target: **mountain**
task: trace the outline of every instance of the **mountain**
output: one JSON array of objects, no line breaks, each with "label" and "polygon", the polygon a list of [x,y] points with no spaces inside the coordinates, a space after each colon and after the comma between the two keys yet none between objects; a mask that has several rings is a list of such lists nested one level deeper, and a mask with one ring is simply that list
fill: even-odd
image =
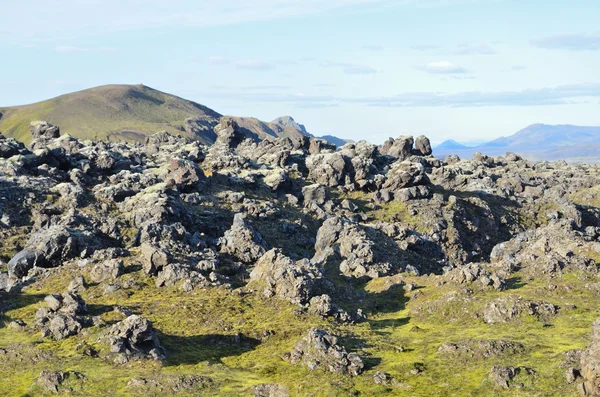
[{"label": "mountain", "polygon": [[454,140],[447,140],[433,148],[437,151],[445,151],[460,150],[468,148],[468,147]]},{"label": "mountain", "polygon": [[568,125],[533,124],[507,137],[501,137],[489,142],[473,147],[465,147],[439,146],[434,149],[434,154],[439,157],[449,154],[456,154],[462,157],[471,157],[476,151],[490,156],[503,155],[507,152],[514,152],[535,160],[555,160],[562,159],[570,161],[597,161],[600,157],[600,152],[596,149],[600,149],[600,127],[595,127]]},{"label": "mountain", "polygon": [[297,129],[305,134],[309,134],[308,133],[304,125],[302,124],[297,123],[291,116],[283,116],[276,119],[272,121],[271,120],[271,124],[276,124],[284,127]]},{"label": "mountain", "polygon": [[[292,128],[300,131],[308,136],[315,136],[307,131],[304,125],[296,122],[291,116],[284,116],[276,118],[269,124],[281,126],[288,128]],[[351,140],[340,138],[336,136],[330,135],[317,136],[317,137],[335,145],[339,148],[347,143],[354,142]]]},{"label": "mountain", "polygon": [[[33,120],[45,120],[61,127],[61,132],[80,138],[112,138],[133,141],[143,140],[145,136],[163,130],[200,139],[207,142],[214,140],[212,127],[217,124],[221,115],[212,109],[194,102],[141,85],[106,85],[72,93],[29,105],[0,108],[0,129],[4,134],[26,142],[30,140],[29,123]],[[190,118],[197,121],[191,125],[185,120]]]},{"label": "mountain", "polygon": [[[213,129],[223,115],[205,106],[143,85],[106,85],[68,94],[33,104],[0,108],[0,131],[5,135],[27,143],[30,139],[29,125],[32,120],[45,120],[60,127],[63,134],[69,134],[80,139],[107,139],[133,141],[142,141],[147,136],[162,130],[200,140],[206,144],[212,144],[216,138]],[[306,135],[305,129],[290,118],[279,123],[267,123],[254,118],[229,116],[238,123],[247,136],[257,139],[266,139],[284,136],[290,137]]]},{"label": "mountain", "polygon": [[250,117],[244,117],[226,116],[236,121],[243,132],[248,136],[254,139],[274,139],[280,137],[289,137],[291,138],[303,136],[309,136],[311,135],[291,125],[284,125],[272,122],[270,123],[264,122],[258,119]]}]

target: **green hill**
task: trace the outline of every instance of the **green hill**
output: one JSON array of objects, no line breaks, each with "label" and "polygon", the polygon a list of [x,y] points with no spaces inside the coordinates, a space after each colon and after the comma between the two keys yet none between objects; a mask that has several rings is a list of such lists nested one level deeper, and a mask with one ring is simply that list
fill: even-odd
[{"label": "green hill", "polygon": [[[213,143],[216,137],[213,130],[222,115],[207,107],[143,85],[105,85],[59,96],[55,98],[27,105],[0,108],[0,132],[29,144],[30,138],[29,125],[32,120],[44,120],[60,127],[62,134],[67,134],[82,139],[104,139],[134,141],[143,141],[146,136],[165,130],[171,133],[187,136],[207,144]],[[294,138],[306,134],[301,130],[288,126],[264,122],[255,118],[227,116],[236,121],[248,137],[259,140],[286,137]]]},{"label": "green hill", "polygon": [[128,141],[143,140],[145,136],[163,130],[199,139],[208,143],[214,140],[212,129],[218,122],[220,114],[205,106],[141,85],[106,85],[60,96],[55,98],[28,105],[0,108],[0,132],[24,142],[30,141],[29,124],[32,120],[45,120],[60,127],[63,134],[69,134],[78,138],[98,138],[122,139]]}]

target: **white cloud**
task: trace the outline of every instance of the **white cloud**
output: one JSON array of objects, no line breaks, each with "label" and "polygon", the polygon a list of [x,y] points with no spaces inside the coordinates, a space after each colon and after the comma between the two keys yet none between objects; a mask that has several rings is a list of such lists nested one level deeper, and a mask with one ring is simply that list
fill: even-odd
[{"label": "white cloud", "polygon": [[335,62],[327,61],[321,63],[321,66],[326,67],[341,68],[344,73],[347,74],[361,75],[374,74],[378,72],[375,69],[369,66],[359,64],[340,62]]},{"label": "white cloud", "polygon": [[468,44],[460,46],[455,50],[453,52],[454,55],[492,55],[496,54],[495,49],[491,46],[487,44]]},{"label": "white cloud", "polygon": [[377,97],[339,97],[326,95],[292,94],[287,94],[271,92],[241,93],[237,90],[209,94],[205,93],[200,94],[205,97],[218,97],[242,102],[285,103],[291,103],[298,106],[321,107],[329,107],[344,104],[359,104],[376,107],[479,107],[502,106],[534,106],[563,105],[583,102],[590,98],[600,98],[600,83],[585,83],[516,91],[483,92],[479,91],[470,91],[451,93],[429,92],[407,92],[396,95]]},{"label": "white cloud", "polygon": [[549,49],[558,49],[572,51],[596,51],[600,50],[600,34],[590,34],[579,33],[575,34],[565,34],[552,36],[536,39],[531,42],[532,45],[540,48]]},{"label": "white cloud", "polygon": [[[209,64],[214,65],[231,65],[237,69],[256,70],[270,70],[274,69],[276,62],[269,62],[261,60],[251,59],[246,60],[238,59],[230,59],[226,57],[220,56],[209,56],[206,60]],[[198,57],[190,57],[189,60],[194,62],[198,61]]]},{"label": "white cloud", "polygon": [[438,61],[436,62],[432,62],[426,65],[418,67],[418,69],[422,70],[428,73],[435,74],[463,74],[469,72],[464,67],[460,66],[448,61]]},{"label": "white cloud", "polygon": [[430,50],[439,49],[440,47],[436,45],[422,44],[420,45],[414,45],[410,47],[412,49],[418,51],[425,51]]},{"label": "white cloud", "polygon": [[364,45],[361,47],[363,50],[374,51],[381,51],[385,48],[383,47],[384,46],[371,44],[372,45]]},{"label": "white cloud", "polygon": [[[8,1],[2,4],[3,25],[0,34],[0,41],[23,44],[34,43],[45,43],[63,39],[101,35],[107,32],[114,32],[169,28],[202,27],[219,26],[308,15],[322,14],[342,9],[354,9],[359,10],[387,4],[397,5],[391,0],[230,0],[223,2],[200,0],[85,0],[40,1],[36,0]],[[408,4],[412,0],[396,0],[397,4]],[[48,24],[49,15],[52,21],[50,29]],[[21,15],[27,15],[27,18],[16,18]]]},{"label": "white cloud", "polygon": [[210,56],[207,58],[208,62],[209,63],[215,65],[220,65],[230,63],[230,60],[224,57],[220,56]]}]

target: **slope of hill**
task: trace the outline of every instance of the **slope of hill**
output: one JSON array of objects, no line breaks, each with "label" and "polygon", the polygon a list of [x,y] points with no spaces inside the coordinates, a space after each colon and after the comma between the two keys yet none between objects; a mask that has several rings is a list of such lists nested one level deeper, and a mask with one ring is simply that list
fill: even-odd
[{"label": "slope of hill", "polygon": [[600,145],[600,127],[591,127],[568,125],[557,125],[533,124],[507,137],[502,137],[475,147],[454,147],[450,145],[440,145],[434,149],[434,154],[439,157],[449,154],[456,154],[462,157],[470,157],[477,151],[491,156],[503,155],[507,152],[515,152],[533,160],[555,160],[562,159],[572,161],[596,161],[600,156],[596,150]]},{"label": "slope of hill", "polygon": [[[108,137],[130,141],[141,140],[147,135],[163,130],[196,138],[207,142],[214,141],[212,134],[212,127],[217,124],[221,115],[208,107],[141,85],[106,85],[60,96],[55,98],[28,105],[0,108],[0,132],[25,142],[29,140],[29,123],[33,120],[45,120],[61,127],[61,131],[79,138],[104,138]],[[185,122],[188,118],[196,119],[196,123]]]},{"label": "slope of hill", "polygon": [[282,127],[293,128],[302,132],[305,134],[309,134],[308,133],[304,125],[296,122],[291,116],[283,116],[277,118],[269,123],[272,124],[276,124],[282,126]]}]

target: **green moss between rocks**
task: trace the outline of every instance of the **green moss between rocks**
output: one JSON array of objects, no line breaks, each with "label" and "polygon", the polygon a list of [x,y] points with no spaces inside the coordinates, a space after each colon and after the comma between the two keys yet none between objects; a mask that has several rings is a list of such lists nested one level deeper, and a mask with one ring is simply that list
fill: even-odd
[{"label": "green moss between rocks", "polygon": [[[296,307],[283,301],[264,298],[260,292],[245,295],[214,288],[184,293],[175,288],[158,288],[138,270],[125,274],[120,282],[131,278],[135,287],[105,295],[102,285],[92,286],[82,294],[93,315],[101,315],[107,326],[123,318],[111,309],[114,305],[126,307],[149,318],[160,332],[160,337],[170,355],[164,363],[136,362],[121,366],[102,359],[82,355],[76,345],[84,341],[101,352],[105,349],[98,341],[100,329],[89,328],[81,335],[60,342],[40,338],[39,332],[14,330],[5,326],[10,320],[21,319],[33,325],[36,310],[43,305],[43,295],[65,290],[73,274],[81,270],[67,266],[34,283],[19,295],[4,295],[2,304],[12,303],[13,308],[7,311],[0,329],[0,347],[19,354],[18,358],[0,360],[0,396],[45,395],[34,383],[41,370],[75,370],[87,376],[80,390],[76,386],[70,395],[95,396],[136,396],[138,392],[127,384],[131,378],[178,374],[208,375],[213,381],[212,387],[203,390],[204,395],[234,396],[249,395],[250,386],[262,383],[281,383],[297,396],[389,395],[432,396],[527,396],[576,395],[576,387],[565,382],[561,365],[565,350],[586,347],[591,323],[600,313],[593,301],[598,297],[583,285],[598,281],[581,275],[569,274],[549,282],[558,286],[558,291],[546,288],[548,281],[537,280],[519,284],[517,289],[500,292],[485,291],[475,293],[472,299],[460,305],[442,304],[440,311],[430,316],[420,316],[416,310],[425,303],[442,300],[446,293],[461,289],[450,285],[436,286],[437,277],[404,277],[405,282],[418,284],[419,289],[410,292],[386,295],[385,278],[373,280],[363,287],[367,294],[362,302],[356,302],[357,307],[381,303],[379,314],[370,315],[368,321],[352,326],[336,324],[311,315],[295,313]],[[343,344],[365,358],[368,370],[359,377],[351,378],[291,365],[281,358],[311,326],[323,327],[340,336]],[[546,323],[525,315],[508,324],[489,325],[474,316],[486,302],[509,294],[517,294],[526,299],[544,300],[562,307],[560,313]],[[450,360],[436,354],[440,344],[466,338],[515,340],[525,344],[526,352],[511,357],[493,358],[483,361]],[[487,374],[493,365],[529,366],[537,371],[536,377],[523,377],[523,389],[498,389],[487,381]],[[388,372],[397,380],[397,387],[393,388],[374,384],[371,378],[376,371]],[[239,332],[246,337],[241,344],[234,344],[229,337]],[[559,293],[561,287],[570,287],[573,294]],[[409,372],[416,367],[424,370],[416,376]],[[266,330],[275,332],[267,338],[262,338]],[[404,352],[395,351],[402,345]]]}]

